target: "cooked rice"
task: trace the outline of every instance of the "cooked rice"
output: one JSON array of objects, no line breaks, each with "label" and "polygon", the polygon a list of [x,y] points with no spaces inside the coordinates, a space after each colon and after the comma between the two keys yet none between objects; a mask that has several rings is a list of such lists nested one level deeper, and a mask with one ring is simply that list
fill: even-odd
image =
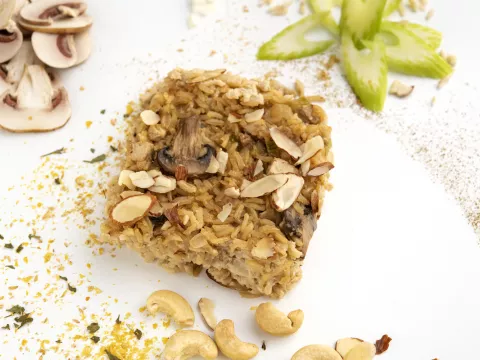
[{"label": "cooked rice", "polygon": [[[308,243],[288,227],[287,211],[296,220],[310,217],[316,220],[320,215],[325,190],[329,190],[328,174],[318,177],[304,177],[305,183],[298,198],[291,208],[282,214],[274,210],[269,194],[256,198],[234,198],[224,195],[224,189],[231,187],[241,188],[243,179],[254,181],[264,176],[264,171],[254,178],[253,171],[258,160],[262,161],[266,170],[275,157],[294,163],[291,155],[273,145],[268,128],[276,126],[299,145],[319,134],[323,139],[326,146],[311,159],[312,166],[332,160],[330,131],[325,114],[321,108],[311,104],[303,97],[295,97],[294,92],[283,87],[273,80],[250,80],[219,70],[211,71],[174,69],[162,83],[157,84],[144,95],[138,108],[129,118],[129,132],[126,143],[126,157],[122,168],[135,171],[159,169],[156,159],[156,152],[172,144],[177,134],[177,123],[197,114],[203,123],[200,131],[204,144],[209,144],[218,152],[222,149],[229,154],[225,174],[209,174],[178,181],[176,190],[163,194],[154,193],[163,211],[177,205],[178,217],[183,224],[172,224],[168,220],[146,216],[132,225],[122,226],[109,219],[102,225],[102,241],[114,244],[124,244],[137,251],[148,261],[155,261],[171,272],[183,271],[196,276],[205,268],[209,277],[221,284],[251,295],[265,295],[280,299],[301,277],[301,267]],[[108,192],[106,211],[109,215],[114,205],[121,201],[121,193],[127,189],[113,180]],[[147,108],[156,112],[162,117],[159,124],[148,126],[141,121],[139,113]],[[260,121],[246,123],[242,115],[263,107],[266,112]],[[227,219],[222,223],[216,216],[228,202],[234,206]],[[226,120],[231,113],[241,121],[234,123]],[[263,251],[271,251],[266,259],[259,255]]]}]

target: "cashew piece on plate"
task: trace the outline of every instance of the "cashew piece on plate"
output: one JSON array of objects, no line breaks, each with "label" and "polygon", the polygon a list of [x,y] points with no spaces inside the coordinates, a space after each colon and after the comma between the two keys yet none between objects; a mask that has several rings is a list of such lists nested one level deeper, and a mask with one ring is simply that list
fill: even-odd
[{"label": "cashew piece on plate", "polygon": [[299,350],[292,356],[291,360],[342,360],[342,357],[334,349],[329,346],[325,345],[309,345],[304,347]]},{"label": "cashew piece on plate", "polygon": [[218,354],[218,350],[216,344],[209,336],[202,332],[195,330],[180,330],[170,337],[166,344],[163,354],[163,360],[185,360],[198,355],[202,357],[206,360],[213,360],[217,358]]},{"label": "cashew piece on plate", "polygon": [[225,356],[232,360],[249,360],[256,356],[259,350],[258,346],[254,344],[243,342],[235,335],[234,322],[228,319],[221,320],[215,328],[214,336],[218,347]]},{"label": "cashew piece on plate", "polygon": [[167,290],[160,290],[151,294],[147,300],[147,310],[153,315],[159,312],[169,315],[179,326],[184,327],[192,326],[194,323],[194,314],[192,309],[188,302],[180,295],[174,292]]},{"label": "cashew piece on plate", "polygon": [[217,324],[217,320],[215,316],[214,311],[215,306],[212,300],[211,300],[207,298],[201,298],[198,303],[198,306],[201,314],[206,324],[213,330],[214,330]]},{"label": "cashew piece on plate", "polygon": [[300,329],[304,319],[304,314],[302,310],[295,310],[291,312],[287,316],[279,310],[270,302],[266,302],[259,305],[256,310],[255,318],[258,325],[265,332],[275,336],[285,336],[293,334]]}]

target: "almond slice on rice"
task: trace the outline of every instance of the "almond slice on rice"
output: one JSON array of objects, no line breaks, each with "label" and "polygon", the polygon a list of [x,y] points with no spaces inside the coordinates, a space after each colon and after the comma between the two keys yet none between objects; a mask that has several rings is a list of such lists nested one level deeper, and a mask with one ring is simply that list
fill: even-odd
[{"label": "almond slice on rice", "polygon": [[313,169],[308,172],[308,176],[319,176],[323,175],[327,173],[334,168],[334,165],[332,163],[328,162],[325,162],[320,164],[315,168]]},{"label": "almond slice on rice", "polygon": [[324,142],[322,137],[318,135],[309,140],[305,143],[303,149],[303,153],[299,159],[297,161],[295,165],[299,165],[301,164],[312,157],[319,151],[324,148]]},{"label": "almond slice on rice", "polygon": [[154,185],[155,184],[155,180],[145,171],[138,171],[140,172],[135,172],[129,175],[130,178],[133,184],[134,185],[140,188],[148,188]]},{"label": "almond slice on rice", "polygon": [[228,122],[233,123],[237,123],[241,121],[241,118],[234,115],[235,114],[230,113],[227,118]]},{"label": "almond slice on rice", "polygon": [[259,109],[252,112],[245,114],[244,117],[246,122],[249,123],[255,122],[261,120],[264,114],[265,110],[263,109]]},{"label": "almond slice on rice", "polygon": [[114,206],[110,212],[110,216],[111,220],[118,224],[123,225],[130,225],[136,222],[141,219],[145,216],[156,201],[156,199],[153,195],[147,194],[140,195],[129,197],[121,201]]},{"label": "almond slice on rice", "polygon": [[285,184],[288,180],[288,176],[284,174],[276,174],[274,175],[270,175],[263,178],[254,182],[245,187],[241,192],[241,197],[260,197],[268,193],[270,193],[276,190]]},{"label": "almond slice on rice", "polygon": [[277,211],[282,212],[289,208],[295,201],[299,195],[303,187],[304,183],[303,177],[297,175],[291,174],[285,175],[288,177],[287,182],[282,186],[272,193],[272,203],[274,207]]},{"label": "almond slice on rice", "polygon": [[131,190],[135,190],[136,186],[133,184],[131,178],[130,180],[130,175],[134,173],[133,171],[129,170],[122,170],[120,173],[118,181],[118,185],[121,186],[126,186],[127,188]]},{"label": "almond slice on rice", "polygon": [[242,182],[240,189],[242,191],[248,186],[252,183],[252,182],[246,179],[243,179]]},{"label": "almond slice on rice", "polygon": [[312,161],[308,160],[301,164],[301,171],[303,176],[306,176],[310,170],[311,162]]},{"label": "almond slice on rice", "polygon": [[240,190],[238,188],[234,187],[230,187],[230,188],[225,189],[224,194],[227,196],[234,198],[238,198],[240,195]]},{"label": "almond slice on rice", "polygon": [[218,152],[217,156],[217,160],[219,164],[218,172],[222,175],[225,171],[227,165],[228,159],[228,153],[222,150]]},{"label": "almond slice on rice", "polygon": [[162,215],[163,213],[163,209],[161,205],[160,205],[158,201],[156,201],[150,209],[149,211],[149,215],[154,217],[158,217]]},{"label": "almond slice on rice", "polygon": [[122,199],[126,199],[126,198],[139,195],[143,195],[143,193],[138,191],[133,191],[129,190],[127,191],[123,191],[120,195],[120,196]]},{"label": "almond slice on rice", "polygon": [[233,206],[231,203],[227,203],[229,204],[224,205],[221,211],[218,213],[217,218],[222,222],[223,222],[227,219],[230,214],[232,210]]},{"label": "almond slice on rice", "polygon": [[158,175],[160,176],[155,177],[154,185],[148,188],[149,191],[156,193],[167,193],[176,189],[177,183],[176,179],[162,175]]},{"label": "almond slice on rice", "polygon": [[213,174],[218,172],[219,168],[220,165],[218,161],[215,157],[211,157],[209,166],[208,167],[206,170],[206,173],[213,173]]},{"label": "almond slice on rice", "polygon": [[155,125],[159,123],[160,121],[161,120],[159,115],[153,111],[151,110],[145,110],[141,112],[140,117],[143,122],[147,125]]},{"label": "almond slice on rice", "polygon": [[264,169],[262,160],[258,160],[255,167],[253,175],[256,176],[262,172],[263,172]]},{"label": "almond slice on rice", "polygon": [[286,151],[290,155],[294,158],[297,159],[302,156],[302,152],[299,146],[292,140],[277,128],[275,127],[270,129],[270,134],[273,140],[278,147]]},{"label": "almond slice on rice", "polygon": [[297,174],[298,172],[297,168],[296,168],[288,162],[282,159],[278,158],[274,158],[267,172],[269,175],[274,174],[286,174],[290,173]]}]

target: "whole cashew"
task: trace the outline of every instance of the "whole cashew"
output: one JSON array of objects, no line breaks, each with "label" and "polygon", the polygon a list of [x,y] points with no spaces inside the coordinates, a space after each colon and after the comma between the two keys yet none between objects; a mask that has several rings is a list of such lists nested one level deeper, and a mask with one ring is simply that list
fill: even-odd
[{"label": "whole cashew", "polygon": [[376,349],[375,345],[372,344],[367,342],[364,342],[359,344],[354,347],[345,355],[344,360],[372,360],[374,357],[376,353]]},{"label": "whole cashew", "polygon": [[193,311],[189,304],[183,297],[176,293],[168,290],[160,290],[151,294],[147,300],[147,310],[153,315],[160,311],[172,317],[175,322],[180,326],[184,327],[193,326],[195,318]]},{"label": "whole cashew", "polygon": [[214,341],[207,335],[202,332],[195,330],[180,330],[170,337],[166,344],[163,354],[164,360],[185,360],[198,355],[207,360],[213,360],[217,358],[218,354],[218,350]]},{"label": "whole cashew", "polygon": [[290,312],[287,316],[276,308],[274,306],[271,302],[261,303],[257,308],[255,316],[257,323],[262,330],[274,336],[285,336],[290,335],[298,331],[302,324],[304,319],[304,314],[302,310],[297,310]]},{"label": "whole cashew", "polygon": [[342,360],[342,357],[332,348],[326,345],[311,345],[303,347],[299,350],[292,356],[291,360]]},{"label": "whole cashew", "polygon": [[217,345],[223,354],[232,360],[248,360],[256,356],[259,350],[258,346],[254,344],[243,342],[235,335],[234,322],[225,318],[224,320],[220,321],[215,328],[214,335]]}]

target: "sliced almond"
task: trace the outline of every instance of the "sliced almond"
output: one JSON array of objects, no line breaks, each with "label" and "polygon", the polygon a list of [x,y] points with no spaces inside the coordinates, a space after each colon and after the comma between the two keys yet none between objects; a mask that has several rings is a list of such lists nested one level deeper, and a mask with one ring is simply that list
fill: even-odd
[{"label": "sliced almond", "polygon": [[259,109],[252,112],[245,114],[244,118],[247,123],[255,122],[261,120],[264,114],[265,109]]},{"label": "sliced almond", "polygon": [[248,186],[252,183],[252,182],[246,179],[243,179],[240,189],[242,191]]},{"label": "sliced almond", "polygon": [[372,360],[374,357],[376,353],[376,349],[375,345],[372,344],[367,342],[362,342],[354,347],[345,355],[344,360]]},{"label": "sliced almond", "polygon": [[154,179],[159,176],[162,175],[161,171],[154,169],[152,170],[147,171],[148,174]]},{"label": "sliced almond", "polygon": [[212,156],[210,160],[210,163],[207,169],[206,170],[207,173],[217,173],[219,169],[220,164],[216,158]]},{"label": "sliced almond", "polygon": [[122,199],[126,199],[126,198],[134,196],[143,195],[143,193],[138,191],[133,191],[129,190],[127,191],[123,191],[120,195],[120,196]]},{"label": "sliced almond", "polygon": [[159,123],[161,119],[159,115],[153,111],[151,110],[145,110],[141,112],[140,117],[143,122],[147,125],[155,125]]},{"label": "sliced almond", "polygon": [[267,174],[271,175],[272,174],[286,174],[291,173],[295,174],[299,172],[296,168],[288,162],[282,159],[278,158],[274,158],[268,170]]},{"label": "sliced almond", "polygon": [[287,181],[284,185],[273,192],[272,197],[272,203],[277,211],[282,212],[289,208],[295,201],[299,195],[303,187],[304,183],[303,177],[296,175],[292,174],[288,174],[287,177],[288,177]]},{"label": "sliced almond", "polygon": [[233,206],[231,203],[227,203],[229,204],[224,205],[221,211],[218,213],[217,218],[222,222],[223,222],[227,219],[230,214],[232,210]]},{"label": "sliced almond", "polygon": [[308,172],[308,176],[319,176],[323,175],[327,173],[334,168],[334,165],[332,163],[328,162],[325,162],[320,164],[315,168],[313,169]]},{"label": "sliced almond", "polygon": [[131,180],[133,184],[134,185],[140,188],[144,188],[145,189],[150,187],[154,185],[155,184],[155,180],[145,171],[138,171],[140,172],[135,172],[129,175]]},{"label": "sliced almond", "polygon": [[292,140],[277,128],[270,128],[270,134],[273,140],[278,147],[284,150],[291,156],[296,159],[302,156],[302,152],[299,146]]},{"label": "sliced almond", "polygon": [[129,197],[121,201],[116,205],[113,208],[110,214],[110,218],[115,222],[122,225],[128,225],[132,224],[141,219],[145,216],[156,201],[155,197],[149,194],[140,195]]},{"label": "sliced almond", "polygon": [[311,163],[311,161],[305,161],[305,162],[301,164],[301,171],[303,176],[306,176],[308,173],[310,169]]},{"label": "sliced almond", "polygon": [[118,181],[118,185],[121,186],[125,186],[129,189],[131,190],[135,190],[136,186],[133,184],[131,178],[130,180],[130,175],[134,173],[133,171],[129,170],[122,170],[120,173]]},{"label": "sliced almond", "polygon": [[262,172],[263,172],[264,168],[263,166],[263,162],[260,160],[258,160],[255,167],[253,175],[256,176]]},{"label": "sliced almond", "polygon": [[389,94],[394,95],[400,98],[403,98],[409,96],[412,92],[415,86],[407,85],[397,80],[394,80],[391,85],[389,89]]},{"label": "sliced almond", "polygon": [[163,213],[163,209],[161,205],[160,205],[158,201],[156,201],[150,209],[148,214],[154,217],[158,217],[162,215]]},{"label": "sliced almond", "polygon": [[234,198],[238,198],[240,195],[240,190],[238,188],[234,187],[230,187],[230,188],[225,189],[224,194],[227,196]]},{"label": "sliced almond", "polygon": [[224,174],[224,172],[225,172],[228,160],[228,153],[221,150],[222,151],[219,151],[217,155],[217,159],[219,164],[219,168],[218,171],[220,174]]},{"label": "sliced almond", "polygon": [[288,180],[288,176],[284,174],[277,174],[271,175],[265,177],[250,184],[244,188],[241,192],[241,197],[259,197],[272,192],[276,190],[285,184]]},{"label": "sliced almond", "polygon": [[322,137],[318,135],[309,140],[304,144],[302,156],[298,160],[295,165],[299,165],[301,164],[312,157],[319,151],[324,148],[324,142]]},{"label": "sliced almond", "polygon": [[365,341],[362,340],[357,338],[344,338],[337,341],[335,346],[335,350],[344,358],[348,352],[361,343]]},{"label": "sliced almond", "polygon": [[256,245],[252,250],[251,253],[254,257],[261,259],[266,259],[274,255],[274,243],[273,239],[269,238],[262,238]]},{"label": "sliced almond", "polygon": [[167,193],[172,191],[176,189],[177,185],[177,182],[175,178],[169,177],[163,175],[159,175],[155,177],[153,186],[149,187],[149,191],[156,193]]},{"label": "sliced almond", "polygon": [[201,314],[206,324],[213,330],[214,330],[217,324],[217,320],[215,315],[214,312],[215,306],[212,300],[211,300],[207,298],[201,298],[198,303],[198,306]]},{"label": "sliced almond", "polygon": [[241,118],[238,117],[233,114],[230,113],[227,118],[228,122],[233,123],[237,123],[241,121]]}]

